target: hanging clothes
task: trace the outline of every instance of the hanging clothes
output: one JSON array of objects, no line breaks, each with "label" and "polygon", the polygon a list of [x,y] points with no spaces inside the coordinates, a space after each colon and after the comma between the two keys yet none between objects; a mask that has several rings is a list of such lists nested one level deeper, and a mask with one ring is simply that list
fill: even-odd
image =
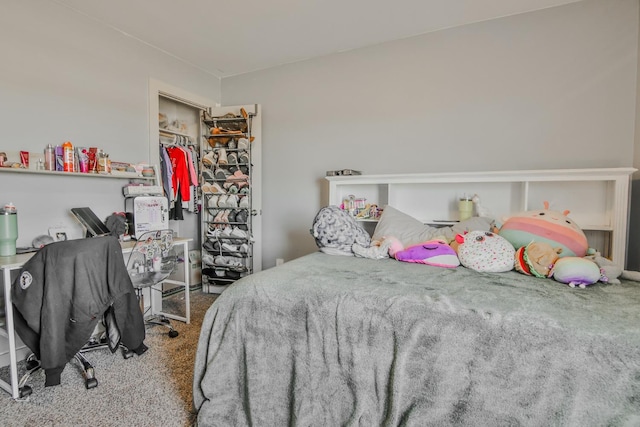
[{"label": "hanging clothes", "polygon": [[195,156],[192,145],[187,145],[184,149],[187,157],[187,161],[189,170],[191,183],[190,190],[191,196],[186,209],[190,212],[197,212],[196,206],[197,198],[198,177],[197,168],[197,156]]},{"label": "hanging clothes", "polygon": [[186,152],[183,148],[175,146],[167,148],[173,171],[172,186],[176,199],[178,199],[177,195],[179,194],[183,202],[191,200],[190,191],[191,180]]},{"label": "hanging clothes", "polygon": [[198,176],[196,170],[194,156],[193,158],[192,151],[188,148],[186,148],[185,151],[187,157],[187,161],[190,177],[190,179],[191,185],[198,187]]},{"label": "hanging clothes", "polygon": [[199,212],[199,206],[196,206],[198,199],[197,187],[199,186],[198,177],[198,155],[195,147],[190,138],[182,135],[174,135],[171,142],[160,140],[161,152],[162,178],[165,190],[165,194],[170,203],[170,219],[183,219],[181,210],[186,209],[190,212]]},{"label": "hanging clothes", "polygon": [[[188,147],[192,153],[192,155],[195,171],[198,178],[199,183],[200,171],[200,158],[199,147],[193,144]],[[202,205],[200,193],[199,189],[197,187],[193,187],[194,212],[198,213],[201,211]],[[197,184],[200,186],[200,183]]]},{"label": "hanging clothes", "polygon": [[172,220],[184,220],[182,203],[181,192],[177,192],[177,196],[173,206],[172,207],[169,212],[169,219]]},{"label": "hanging clothes", "polygon": [[173,204],[174,199],[174,195],[172,185],[173,174],[173,170],[169,156],[165,147],[160,144],[160,155],[161,175],[164,193],[170,203]]}]

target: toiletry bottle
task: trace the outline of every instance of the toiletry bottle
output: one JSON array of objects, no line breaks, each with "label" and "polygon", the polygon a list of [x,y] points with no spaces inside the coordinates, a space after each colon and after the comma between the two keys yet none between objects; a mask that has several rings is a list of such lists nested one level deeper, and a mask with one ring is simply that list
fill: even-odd
[{"label": "toiletry bottle", "polygon": [[66,172],[74,172],[74,152],[72,143],[69,140],[62,144],[63,150],[63,170]]},{"label": "toiletry bottle", "polygon": [[49,171],[53,171],[56,170],[55,163],[55,152],[54,148],[52,144],[48,144],[44,151],[45,169],[45,170]]}]

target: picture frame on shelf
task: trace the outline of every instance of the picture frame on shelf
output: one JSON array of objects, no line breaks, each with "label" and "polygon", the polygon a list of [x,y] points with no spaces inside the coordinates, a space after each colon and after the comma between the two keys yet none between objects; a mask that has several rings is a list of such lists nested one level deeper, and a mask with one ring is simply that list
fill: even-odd
[{"label": "picture frame on shelf", "polygon": [[65,241],[69,239],[71,234],[69,229],[65,227],[51,227],[48,231],[50,236],[57,242],[61,241]]}]

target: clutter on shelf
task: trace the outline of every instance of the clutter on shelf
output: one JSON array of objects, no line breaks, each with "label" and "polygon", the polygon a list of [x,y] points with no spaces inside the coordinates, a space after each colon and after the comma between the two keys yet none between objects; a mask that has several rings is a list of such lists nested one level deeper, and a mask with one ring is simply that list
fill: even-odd
[{"label": "clutter on shelf", "polygon": [[327,171],[325,176],[345,176],[362,175],[362,172],[360,171],[349,169],[342,169],[340,170]]},{"label": "clutter on shelf", "polygon": [[350,195],[344,199],[340,207],[341,209],[346,211],[353,217],[357,219],[370,219],[374,220],[379,218],[383,210],[375,204],[366,203],[366,198],[358,198],[354,195]]},{"label": "clutter on shelf", "polygon": [[23,150],[17,151],[6,151],[0,152],[0,168],[26,169],[34,171],[89,173],[141,176],[145,177],[154,176],[154,172],[150,174],[148,165],[111,161],[108,153],[97,147],[74,146],[70,140],[58,145],[47,144],[41,153]]}]

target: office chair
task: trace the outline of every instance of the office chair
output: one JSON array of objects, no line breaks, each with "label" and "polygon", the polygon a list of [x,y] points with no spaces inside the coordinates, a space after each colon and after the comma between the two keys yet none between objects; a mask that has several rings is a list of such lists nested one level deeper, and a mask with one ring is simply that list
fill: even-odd
[{"label": "office chair", "polygon": [[[97,387],[98,381],[95,375],[95,368],[85,354],[96,350],[111,348],[110,338],[107,329],[108,320],[104,319],[94,328],[94,331],[85,345],[73,355],[73,359],[76,361],[85,381],[85,389],[91,389]],[[32,394],[32,388],[27,384],[32,374],[42,368],[41,362],[34,353],[31,353],[25,361],[26,372],[21,378],[18,384],[19,398],[23,399]],[[116,346],[121,349],[123,358],[127,359],[133,356],[135,352],[127,348],[124,344],[120,342]],[[146,346],[145,348],[139,355],[146,351]],[[111,352],[115,352],[114,348]]]},{"label": "office chair", "polygon": [[[83,353],[108,346],[113,353],[119,348],[123,348],[125,359],[134,353],[142,355],[147,349],[143,342],[145,335],[143,316],[139,309],[135,291],[127,271],[120,245],[116,237],[107,236],[88,239],[71,240],[52,243],[39,250],[30,260],[25,263],[13,283],[11,293],[15,317],[15,330],[25,344],[33,353],[27,360],[27,372],[19,383],[20,397],[31,395],[31,388],[25,385],[30,375],[38,369],[45,369],[45,386],[59,385],[61,374],[67,363],[75,358],[81,363],[87,389],[97,386],[93,368]],[[102,318],[106,328],[97,339],[96,332]]]},{"label": "office chair", "polygon": [[[137,296],[143,314],[145,326],[161,325],[169,329],[168,333],[169,337],[174,338],[179,334],[172,326],[169,320],[166,316],[153,314],[153,298],[150,298],[150,307],[145,312],[143,290],[147,287],[151,291],[162,292],[161,288],[153,287],[166,279],[173,271],[177,263],[177,257],[175,253],[172,230],[166,229],[162,230],[144,232],[138,239],[129,256],[127,264],[127,269]],[[152,311],[152,315],[146,315],[147,311]]]}]

